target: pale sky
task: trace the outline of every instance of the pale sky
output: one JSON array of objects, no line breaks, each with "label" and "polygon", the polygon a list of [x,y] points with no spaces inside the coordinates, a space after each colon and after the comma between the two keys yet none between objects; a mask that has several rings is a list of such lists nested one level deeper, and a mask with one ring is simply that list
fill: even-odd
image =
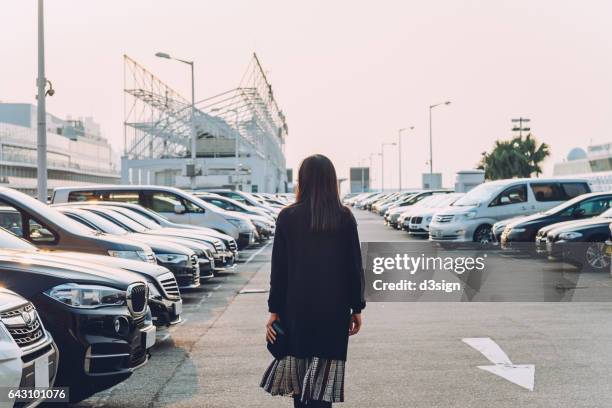
[{"label": "pale sky", "polygon": [[[47,75],[57,92],[47,103],[48,112],[58,115],[93,116],[116,149],[122,150],[123,93],[123,53],[130,55],[187,97],[190,91],[187,65],[153,57],[158,50],[196,62],[197,100],[236,87],[254,51],[258,53],[289,123],[289,136],[286,147],[288,167],[296,167],[310,153],[324,153],[334,161],[340,176],[347,176],[349,168],[380,149],[381,143],[397,141],[397,128],[415,125],[415,131],[403,137],[403,186],[418,186],[428,158],[427,105],[450,99],[452,104],[434,110],[434,171],[443,171],[445,186],[452,186],[455,171],[475,167],[482,151],[490,149],[496,139],[510,137],[511,117],[529,116],[535,137],[550,144],[553,152],[544,169],[551,175],[553,163],[562,159],[572,147],[612,141],[612,4],[608,1],[562,1],[558,0],[400,1],[312,0],[306,2],[242,0],[207,1],[197,0],[156,1],[134,0],[54,0],[46,2],[46,37]],[[36,0],[3,0],[0,30],[0,102],[34,102],[36,70]],[[398,151],[390,146],[385,148],[385,187],[398,187]],[[380,186],[380,160],[374,160],[374,187]]]}]

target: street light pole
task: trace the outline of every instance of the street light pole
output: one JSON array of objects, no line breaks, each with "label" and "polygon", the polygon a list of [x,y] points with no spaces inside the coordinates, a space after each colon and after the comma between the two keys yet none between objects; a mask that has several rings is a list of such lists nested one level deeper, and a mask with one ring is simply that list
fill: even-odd
[{"label": "street light pole", "polygon": [[37,192],[39,201],[46,203],[48,195],[47,184],[47,146],[46,123],[46,102],[45,104],[46,92],[45,90],[47,81],[45,75],[44,30],[44,11],[43,0],[38,0],[38,67],[37,90]]},{"label": "street light pole", "polygon": [[387,146],[394,146],[397,144],[394,142],[390,143],[382,143],[381,146],[381,154],[380,152],[381,158],[381,192],[384,192],[384,147]]},{"label": "street light pole", "polygon": [[[401,191],[402,187],[402,168],[401,164],[402,158],[402,149],[401,140],[402,132],[406,130],[408,130],[408,128],[402,128],[398,130],[398,155],[399,163],[398,161],[399,173],[399,190],[397,191]],[[410,126],[410,130],[414,130],[414,126]]]},{"label": "street light pole", "polygon": [[196,186],[195,182],[196,180],[195,172],[196,162],[197,138],[195,122],[195,82],[194,65],[194,61],[190,61],[171,57],[168,53],[161,52],[157,52],[155,56],[162,58],[175,60],[186,64],[190,66],[191,72],[191,115],[190,119],[191,135],[191,160],[194,167],[194,175],[190,177],[191,187],[192,191]]},{"label": "street light pole", "polygon": [[430,177],[433,173],[433,152],[432,131],[432,112],[433,108],[434,108],[441,105],[448,105],[452,102],[448,101],[447,101],[445,102],[437,103],[429,106],[429,138],[430,156],[429,160],[430,170]]}]

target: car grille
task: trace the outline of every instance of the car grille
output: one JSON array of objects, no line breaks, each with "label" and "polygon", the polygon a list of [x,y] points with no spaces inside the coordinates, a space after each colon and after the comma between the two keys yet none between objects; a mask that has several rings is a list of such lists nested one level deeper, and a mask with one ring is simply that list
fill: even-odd
[{"label": "car grille", "polygon": [[422,217],[413,217],[410,219],[410,223],[415,224],[420,224],[422,221]]},{"label": "car grille", "polygon": [[235,240],[233,239],[232,238],[229,242],[229,249],[233,252],[237,250],[237,245]]},{"label": "car grille", "polygon": [[131,313],[135,315],[141,314],[145,312],[147,304],[147,289],[146,285],[140,283],[129,285],[127,292],[127,299],[128,307]]},{"label": "car grille", "polygon": [[452,221],[453,217],[453,215],[438,215],[435,217],[435,221],[439,223],[447,223]]},{"label": "car grille", "polygon": [[9,333],[18,346],[22,348],[30,346],[38,342],[42,339],[46,337],[44,330],[39,317],[33,305],[29,303],[16,309],[0,313],[0,319],[5,325]]},{"label": "car grille", "polygon": [[222,243],[223,242],[215,240],[213,244],[216,251],[219,252],[223,251],[224,248]]},{"label": "car grille", "polygon": [[172,273],[168,273],[159,277],[159,281],[166,294],[168,298],[173,299],[180,299],[180,294],[179,289],[175,278]]}]

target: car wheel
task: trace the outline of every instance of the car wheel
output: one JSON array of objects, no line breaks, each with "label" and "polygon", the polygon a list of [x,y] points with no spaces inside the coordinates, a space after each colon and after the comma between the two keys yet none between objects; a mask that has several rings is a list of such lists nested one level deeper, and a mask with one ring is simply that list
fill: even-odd
[{"label": "car wheel", "polygon": [[473,241],[481,245],[482,246],[487,247],[492,245],[494,240],[491,225],[480,225],[476,230],[473,237]]},{"label": "car wheel", "polygon": [[610,265],[610,258],[605,252],[605,244],[602,242],[591,242],[585,251],[585,266],[590,269],[598,271],[603,270],[607,270]]}]

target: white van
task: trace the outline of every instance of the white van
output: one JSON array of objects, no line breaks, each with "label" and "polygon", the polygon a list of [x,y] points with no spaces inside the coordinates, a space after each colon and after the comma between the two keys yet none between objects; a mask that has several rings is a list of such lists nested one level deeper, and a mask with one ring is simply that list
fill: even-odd
[{"label": "white van", "polygon": [[162,215],[173,222],[208,227],[231,236],[236,240],[240,249],[255,242],[255,227],[247,216],[240,213],[223,210],[207,203],[191,194],[176,188],[163,186],[111,185],[95,185],[93,186],[56,188],[53,193],[52,200],[54,204],[59,203],[97,201],[114,201],[138,204]]},{"label": "white van", "polygon": [[583,179],[548,179],[526,178],[500,180],[484,183],[471,190],[452,205],[434,215],[429,227],[430,240],[435,241],[466,242],[479,242],[485,244],[491,242],[492,238],[491,228],[494,223],[501,220],[531,214],[549,209],[569,199],[591,191],[589,183]]}]

